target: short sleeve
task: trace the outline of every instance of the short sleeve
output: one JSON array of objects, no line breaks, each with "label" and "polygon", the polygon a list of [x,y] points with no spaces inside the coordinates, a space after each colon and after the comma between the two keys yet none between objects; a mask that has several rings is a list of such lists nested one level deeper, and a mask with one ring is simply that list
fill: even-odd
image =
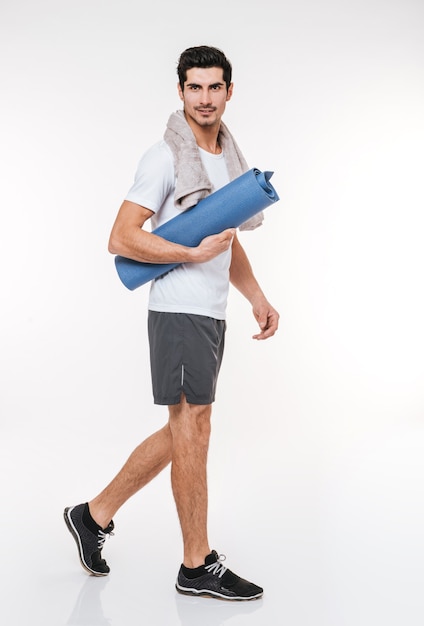
[{"label": "short sleeve", "polygon": [[144,207],[156,213],[161,208],[169,194],[173,193],[175,185],[174,166],[172,153],[165,141],[162,140],[147,150],[140,160],[136,172],[133,185],[128,192],[125,199]]}]

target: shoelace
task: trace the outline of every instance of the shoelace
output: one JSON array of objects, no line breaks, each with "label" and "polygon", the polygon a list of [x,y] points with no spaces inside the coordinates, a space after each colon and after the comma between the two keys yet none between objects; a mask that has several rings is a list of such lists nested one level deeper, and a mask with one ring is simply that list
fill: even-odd
[{"label": "shoelace", "polygon": [[218,557],[216,562],[209,565],[205,566],[205,569],[210,573],[217,575],[221,578],[228,568],[221,563],[226,559],[226,556],[222,554],[221,553]]},{"label": "shoelace", "polygon": [[100,552],[102,549],[104,544],[107,537],[108,536],[114,536],[114,534],[111,530],[105,529],[105,531],[99,529],[98,534],[98,545]]}]

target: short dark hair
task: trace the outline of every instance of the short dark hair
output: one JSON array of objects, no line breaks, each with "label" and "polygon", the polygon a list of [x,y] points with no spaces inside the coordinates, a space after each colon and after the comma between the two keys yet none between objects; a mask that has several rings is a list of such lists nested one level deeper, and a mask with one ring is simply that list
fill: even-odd
[{"label": "short dark hair", "polygon": [[232,65],[223,52],[217,48],[203,45],[203,46],[190,47],[181,54],[178,62],[177,71],[181,90],[184,90],[184,84],[187,78],[187,70],[195,67],[204,68],[219,67],[223,69],[223,78],[226,84],[227,91],[230,85],[232,74]]}]

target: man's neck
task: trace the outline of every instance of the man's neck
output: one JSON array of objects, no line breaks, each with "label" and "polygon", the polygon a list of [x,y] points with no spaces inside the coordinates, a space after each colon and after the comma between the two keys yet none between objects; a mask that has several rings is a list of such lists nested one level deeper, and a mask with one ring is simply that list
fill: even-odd
[{"label": "man's neck", "polygon": [[197,139],[199,138],[196,138],[196,142],[199,148],[200,148],[214,155],[221,154],[222,150],[222,149],[217,140],[216,139],[214,143],[206,142],[202,142]]}]

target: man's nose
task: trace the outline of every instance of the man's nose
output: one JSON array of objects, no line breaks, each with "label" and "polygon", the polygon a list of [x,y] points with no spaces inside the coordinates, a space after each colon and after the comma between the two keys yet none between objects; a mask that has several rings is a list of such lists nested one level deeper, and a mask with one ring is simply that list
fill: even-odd
[{"label": "man's nose", "polygon": [[210,96],[210,92],[208,88],[204,88],[201,93],[201,104],[210,104],[211,100]]}]

